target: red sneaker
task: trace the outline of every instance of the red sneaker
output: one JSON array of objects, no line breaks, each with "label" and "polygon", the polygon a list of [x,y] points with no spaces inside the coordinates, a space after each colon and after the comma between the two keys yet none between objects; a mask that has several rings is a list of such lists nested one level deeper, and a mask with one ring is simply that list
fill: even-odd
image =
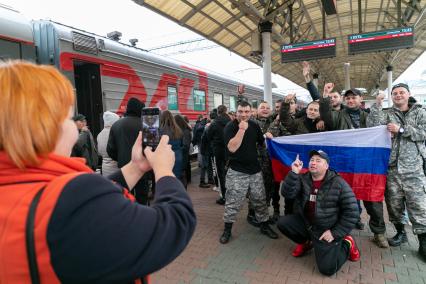
[{"label": "red sneaker", "polygon": [[292,254],[294,257],[298,257],[302,256],[308,251],[311,249],[312,249],[312,242],[310,241],[305,242],[307,243],[301,244],[297,244],[295,248],[292,253]]},{"label": "red sneaker", "polygon": [[349,259],[350,261],[354,261],[355,262],[360,260],[360,252],[357,246],[355,241],[351,235],[348,235],[346,236],[342,239],[350,244]]}]

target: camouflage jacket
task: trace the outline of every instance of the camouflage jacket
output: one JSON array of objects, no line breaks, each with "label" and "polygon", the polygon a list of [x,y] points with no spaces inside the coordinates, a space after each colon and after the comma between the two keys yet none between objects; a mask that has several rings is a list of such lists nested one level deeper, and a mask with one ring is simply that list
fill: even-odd
[{"label": "camouflage jacket", "polygon": [[259,126],[261,129],[263,134],[264,134],[268,131],[269,125],[270,125],[272,121],[272,117],[271,116],[267,118],[256,118],[255,121]]},{"label": "camouflage jacket", "polygon": [[370,113],[367,118],[367,127],[382,125],[385,125],[389,123],[394,123],[400,125],[404,130],[404,132],[394,136],[392,139],[392,149],[389,164],[390,167],[397,167],[397,171],[403,174],[423,171],[422,165],[423,163],[423,159],[426,159],[426,149],[425,145],[426,135],[426,110],[422,108],[422,106],[418,104],[411,105],[407,113],[404,113],[395,108],[384,110],[375,103],[370,109]]},{"label": "camouflage jacket", "polygon": [[[262,168],[264,168],[264,164],[268,164],[269,162],[269,155],[266,148],[266,143],[262,144],[264,145],[258,145],[258,157]],[[257,118],[253,120],[258,124],[261,129],[263,134],[265,134],[267,131],[271,122],[271,118],[270,117],[266,118]]]},{"label": "camouflage jacket", "polygon": [[275,120],[271,122],[267,131],[268,132],[270,132],[273,136],[274,137],[285,136],[292,135],[290,131],[286,128],[282,122]]}]

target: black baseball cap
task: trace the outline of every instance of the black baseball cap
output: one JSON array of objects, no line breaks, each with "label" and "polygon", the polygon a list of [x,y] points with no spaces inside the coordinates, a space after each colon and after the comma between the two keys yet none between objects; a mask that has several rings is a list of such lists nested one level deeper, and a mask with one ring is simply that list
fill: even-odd
[{"label": "black baseball cap", "polygon": [[309,153],[309,157],[311,158],[312,156],[317,155],[324,159],[329,163],[330,161],[329,157],[327,153],[321,150],[311,150]]},{"label": "black baseball cap", "polygon": [[399,83],[397,84],[392,87],[392,91],[396,88],[403,87],[401,88],[405,88],[409,93],[410,91],[408,85],[404,83]]},{"label": "black baseball cap", "polygon": [[362,95],[360,91],[357,89],[353,88],[353,89],[346,90],[343,96],[352,95],[356,95],[360,96]]}]

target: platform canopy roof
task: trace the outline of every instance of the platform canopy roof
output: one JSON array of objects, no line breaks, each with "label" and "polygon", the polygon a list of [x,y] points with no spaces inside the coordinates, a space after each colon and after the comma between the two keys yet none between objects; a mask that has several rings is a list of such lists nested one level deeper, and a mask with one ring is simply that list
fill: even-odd
[{"label": "platform canopy roof", "polygon": [[[378,85],[386,88],[386,66],[393,65],[393,78],[397,77],[413,62],[422,54],[426,47],[426,16],[424,16],[426,1],[414,0],[336,0],[337,14],[325,16],[325,37],[337,37],[337,58],[317,60],[312,62],[312,68],[320,77],[320,83],[327,81],[336,82],[337,88],[344,89],[344,62],[350,62],[351,87],[361,87],[371,91]],[[161,0],[132,0],[137,3],[150,9],[164,16],[257,64],[261,65],[261,56],[252,56],[251,39],[252,33],[258,30],[259,23],[269,21],[273,23],[272,32],[272,72],[283,76],[304,87],[304,82],[300,63],[281,63],[280,45],[292,42],[298,42],[315,40],[323,38],[323,23],[322,0]],[[354,33],[367,32],[398,27],[401,26],[415,26],[415,48],[387,52],[366,53],[357,55],[348,55],[347,36]],[[361,21],[359,21],[359,1],[361,1]]]}]

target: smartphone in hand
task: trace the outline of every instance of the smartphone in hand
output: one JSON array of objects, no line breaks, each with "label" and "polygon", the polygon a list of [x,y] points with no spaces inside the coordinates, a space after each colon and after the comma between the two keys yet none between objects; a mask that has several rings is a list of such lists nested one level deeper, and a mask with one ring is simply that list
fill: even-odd
[{"label": "smartphone in hand", "polygon": [[159,108],[143,108],[141,118],[142,123],[143,145],[143,147],[149,146],[155,149],[158,144],[160,139],[159,124],[160,116],[160,112]]}]

